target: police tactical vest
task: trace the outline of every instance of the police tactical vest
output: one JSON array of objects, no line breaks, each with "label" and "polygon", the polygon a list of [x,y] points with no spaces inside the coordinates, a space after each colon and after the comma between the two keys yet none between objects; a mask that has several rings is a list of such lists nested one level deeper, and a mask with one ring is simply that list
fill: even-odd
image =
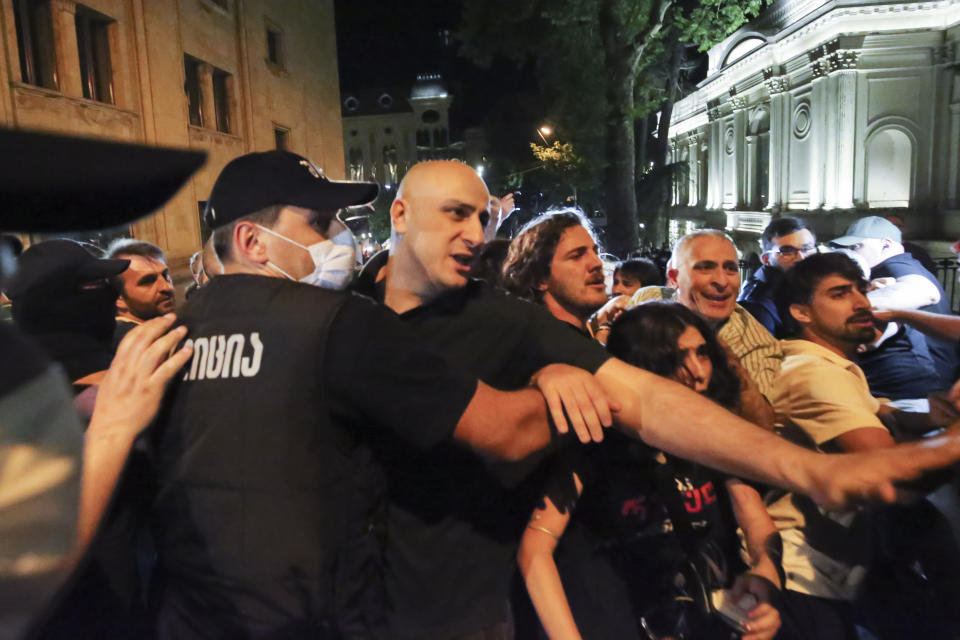
[{"label": "police tactical vest", "polygon": [[180,315],[195,353],[168,395],[154,434],[160,485],[152,516],[159,557],[157,598],[159,637],[289,637],[320,638],[365,637],[362,609],[366,591],[376,587],[376,551],[370,523],[380,492],[376,473],[355,430],[331,417],[323,378],[325,350],[332,321],[348,295],[283,280],[253,276],[219,276],[193,297]]}]

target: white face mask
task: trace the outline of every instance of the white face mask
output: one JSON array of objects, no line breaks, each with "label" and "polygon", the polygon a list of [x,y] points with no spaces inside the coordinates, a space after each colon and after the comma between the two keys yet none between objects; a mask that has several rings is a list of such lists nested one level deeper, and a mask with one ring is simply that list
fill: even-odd
[{"label": "white face mask", "polygon": [[[307,251],[314,262],[314,271],[298,281],[309,285],[338,290],[346,289],[354,273],[357,251],[355,240],[349,229],[345,229],[332,238],[307,246],[301,244],[265,227],[257,225],[260,229]],[[297,280],[269,260],[267,264],[290,280]]]}]

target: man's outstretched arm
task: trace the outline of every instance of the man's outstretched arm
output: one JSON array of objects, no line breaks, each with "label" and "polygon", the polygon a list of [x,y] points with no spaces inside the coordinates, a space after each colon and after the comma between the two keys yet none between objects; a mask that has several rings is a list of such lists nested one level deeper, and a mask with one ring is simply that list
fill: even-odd
[{"label": "man's outstretched arm", "polygon": [[873,500],[893,501],[896,496],[892,482],[914,477],[924,470],[945,466],[960,458],[960,432],[872,452],[828,455],[806,450],[737,417],[684,386],[631,366],[612,358],[597,371],[597,378],[611,400],[621,407],[615,417],[621,429],[634,433],[652,446],[686,459],[729,473],[809,495],[828,508],[840,508],[854,502]]},{"label": "man's outstretched arm", "polygon": [[943,340],[954,341],[960,340],[960,317],[949,315],[932,313],[918,310],[909,310],[886,309],[874,312],[875,317],[882,320],[889,321],[903,322],[926,334]]}]

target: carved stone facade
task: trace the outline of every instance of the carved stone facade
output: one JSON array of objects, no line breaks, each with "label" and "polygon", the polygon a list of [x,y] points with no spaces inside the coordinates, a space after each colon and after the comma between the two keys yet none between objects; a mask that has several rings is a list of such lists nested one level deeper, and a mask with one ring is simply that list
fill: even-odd
[{"label": "carved stone facade", "polygon": [[[0,0],[7,83],[0,84],[0,125],[50,131],[163,146],[201,149],[209,152],[207,163],[163,209],[121,232],[156,243],[166,251],[176,277],[187,275],[186,261],[201,245],[200,203],[206,200],[217,174],[228,161],[244,153],[283,147],[311,158],[333,178],[344,178],[343,151],[333,7],[333,0]],[[63,170],[70,170],[68,157]]]},{"label": "carved stone facade", "polygon": [[960,69],[956,44],[960,39],[960,0],[902,3],[795,0],[778,0],[761,17],[709,51],[711,72],[694,93],[675,104],[669,137],[683,142],[695,134],[705,141],[706,150],[694,156],[672,152],[671,160],[689,162],[689,179],[674,190],[675,218],[713,224],[725,218],[729,230],[754,239],[761,222],[781,213],[805,217],[824,238],[840,234],[851,219],[873,212],[899,212],[906,219],[908,235],[929,240],[955,238],[960,231]]}]

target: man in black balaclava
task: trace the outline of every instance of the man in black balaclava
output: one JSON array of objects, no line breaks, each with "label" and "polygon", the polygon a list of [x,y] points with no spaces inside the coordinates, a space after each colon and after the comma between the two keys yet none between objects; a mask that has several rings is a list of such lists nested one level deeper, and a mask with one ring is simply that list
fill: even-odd
[{"label": "man in black balaclava", "polygon": [[104,260],[96,258],[79,244],[70,240],[50,240],[33,245],[20,256],[18,263],[19,273],[7,291],[13,303],[12,312],[17,326],[43,348],[49,357],[61,364],[73,384],[92,384],[97,381],[90,375],[107,369],[113,356],[112,338],[115,327],[115,307],[118,291],[113,277],[127,268],[129,260]]}]

